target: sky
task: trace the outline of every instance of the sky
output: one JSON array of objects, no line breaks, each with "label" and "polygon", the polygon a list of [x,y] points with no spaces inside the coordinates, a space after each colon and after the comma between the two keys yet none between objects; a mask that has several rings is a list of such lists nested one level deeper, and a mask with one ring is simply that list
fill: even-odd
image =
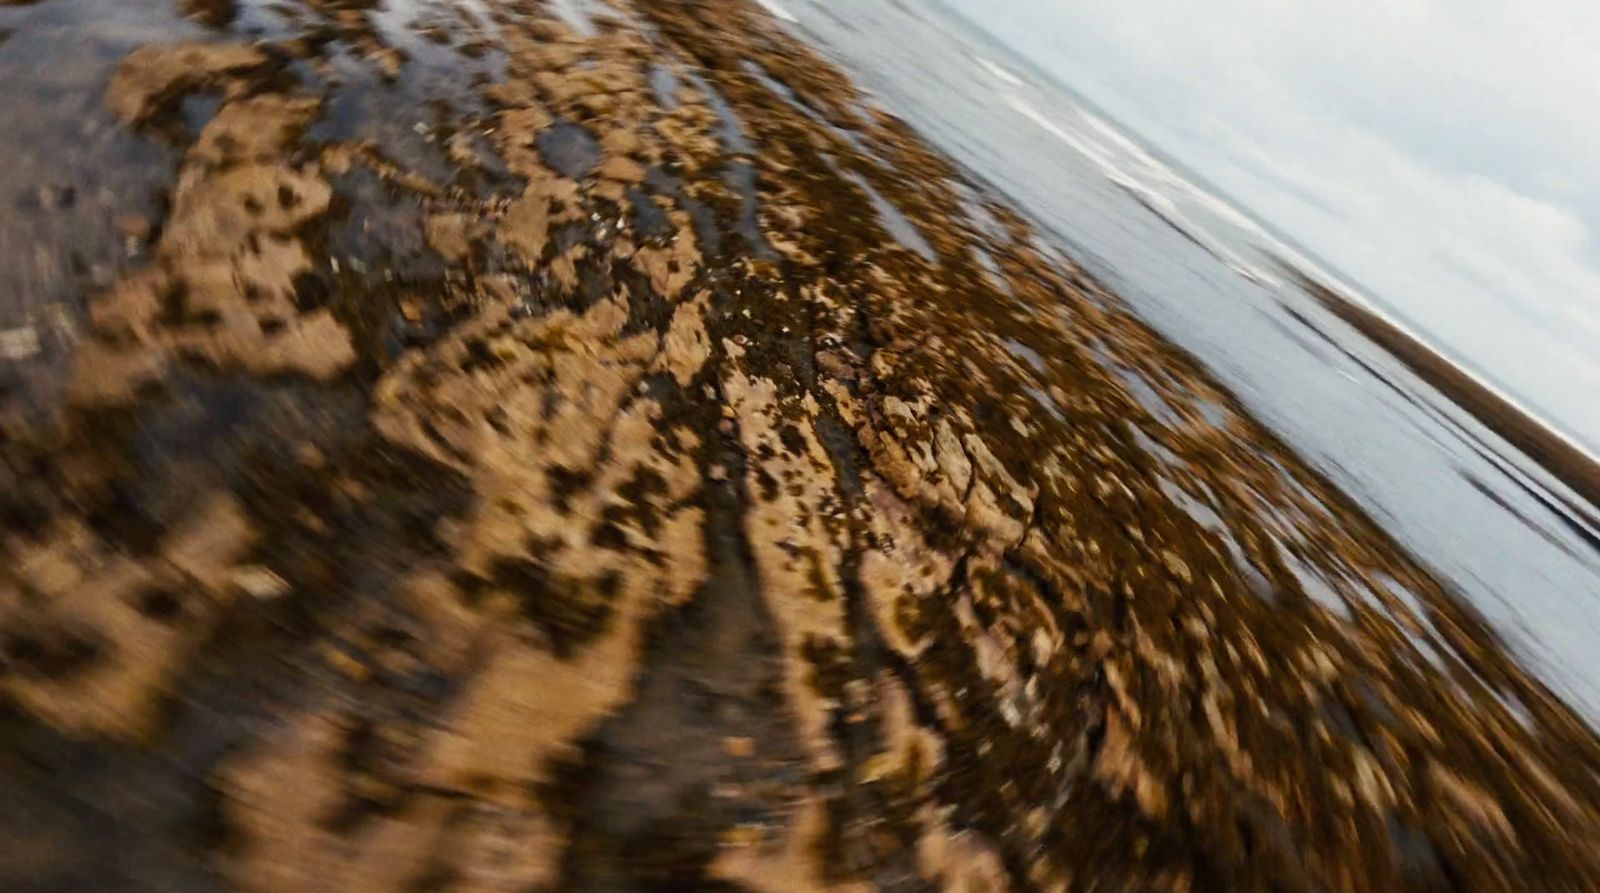
[{"label": "sky", "polygon": [[1311,250],[1418,325],[1422,332],[1600,452],[1600,54],[1600,5],[1587,0],[1355,0],[1323,4],[1287,0],[946,0],[954,7],[1273,226]]}]

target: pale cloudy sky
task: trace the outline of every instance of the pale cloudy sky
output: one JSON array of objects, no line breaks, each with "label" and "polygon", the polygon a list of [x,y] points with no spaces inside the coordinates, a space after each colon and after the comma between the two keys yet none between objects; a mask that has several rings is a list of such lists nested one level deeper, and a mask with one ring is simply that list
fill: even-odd
[{"label": "pale cloudy sky", "polygon": [[1600,446],[1600,101],[1600,4],[1587,0],[1215,0],[948,0],[952,5],[1407,315],[1423,329],[1594,446]]}]

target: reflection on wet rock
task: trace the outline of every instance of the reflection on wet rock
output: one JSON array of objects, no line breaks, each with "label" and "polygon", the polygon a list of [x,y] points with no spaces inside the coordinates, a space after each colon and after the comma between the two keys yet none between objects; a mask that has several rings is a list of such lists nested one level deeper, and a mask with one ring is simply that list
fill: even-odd
[{"label": "reflection on wet rock", "polygon": [[753,3],[338,3],[187,5],[216,35],[141,45],[108,74],[104,101],[131,133],[176,149],[159,214],[128,236],[149,243],[104,288],[88,290],[65,395],[46,415],[4,412],[0,493],[0,777],[28,809],[0,819],[0,885],[8,889],[973,891],[1527,889],[1589,889],[1600,883],[1600,750],[1592,731],[1520,665],[1483,621],[1213,380],[976,183]]}]

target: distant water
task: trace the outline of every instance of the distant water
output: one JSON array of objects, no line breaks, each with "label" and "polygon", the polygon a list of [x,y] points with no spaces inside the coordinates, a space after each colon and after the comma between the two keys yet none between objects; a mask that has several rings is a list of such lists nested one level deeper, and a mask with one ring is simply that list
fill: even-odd
[{"label": "distant water", "polygon": [[976,176],[1009,197],[1057,240],[1059,247],[1120,293],[1145,320],[1199,358],[1265,423],[1368,510],[1373,517],[1492,621],[1525,662],[1594,721],[1600,715],[1600,567],[1600,530],[1565,506],[1578,501],[1567,489],[1288,281],[1276,261],[1284,260],[1347,292],[1357,292],[1272,233],[976,29],[932,4],[873,0],[760,0],[876,93],[883,107],[906,119]]}]

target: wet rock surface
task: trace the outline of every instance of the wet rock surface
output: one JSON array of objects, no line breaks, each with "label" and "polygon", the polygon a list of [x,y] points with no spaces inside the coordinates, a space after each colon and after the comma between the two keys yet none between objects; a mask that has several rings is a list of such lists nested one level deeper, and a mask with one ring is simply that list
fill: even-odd
[{"label": "wet rock surface", "polygon": [[74,326],[45,352],[7,348],[7,376],[60,386],[7,388],[0,418],[0,777],[12,808],[0,812],[0,887],[8,890],[549,891],[1588,890],[1600,885],[1600,753],[1593,731],[1521,667],[1473,612],[1101,286],[752,3],[306,2],[183,5],[169,39],[138,41],[103,71],[97,101],[162,192],[119,228],[131,248],[103,278],[62,290]]}]

